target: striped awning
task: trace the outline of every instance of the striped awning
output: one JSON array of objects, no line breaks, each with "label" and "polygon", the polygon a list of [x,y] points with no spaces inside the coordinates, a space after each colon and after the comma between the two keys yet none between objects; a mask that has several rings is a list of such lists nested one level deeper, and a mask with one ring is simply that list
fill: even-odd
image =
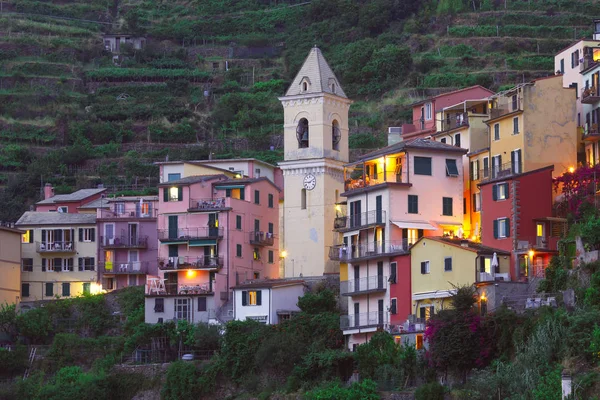
[{"label": "striped awning", "polygon": [[196,240],[190,240],[189,243],[189,247],[208,246],[212,245],[216,245],[216,239],[200,239]]}]

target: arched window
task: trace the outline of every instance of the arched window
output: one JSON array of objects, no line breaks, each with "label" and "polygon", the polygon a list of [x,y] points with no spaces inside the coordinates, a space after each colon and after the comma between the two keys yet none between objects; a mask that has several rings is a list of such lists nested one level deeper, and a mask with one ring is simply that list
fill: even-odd
[{"label": "arched window", "polygon": [[302,118],[299,122],[297,128],[297,141],[298,139],[299,148],[308,148],[309,146],[309,126],[308,121],[306,118]]},{"label": "arched window", "polygon": [[336,91],[336,87],[335,83],[332,83],[331,87],[332,93],[335,93]]},{"label": "arched window", "polygon": [[306,189],[301,189],[301,209],[306,209],[307,207],[307,193]]},{"label": "arched window", "polygon": [[302,85],[302,91],[305,92],[308,90],[308,84],[307,82],[303,82]]},{"label": "arched window", "polygon": [[338,151],[339,151],[339,145],[341,138],[341,132],[339,126],[339,124],[335,119],[332,123],[332,149]]}]

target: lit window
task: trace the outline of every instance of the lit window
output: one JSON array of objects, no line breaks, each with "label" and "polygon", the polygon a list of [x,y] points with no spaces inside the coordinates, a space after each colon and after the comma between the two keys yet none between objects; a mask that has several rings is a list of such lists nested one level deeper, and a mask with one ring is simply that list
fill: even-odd
[{"label": "lit window", "polygon": [[424,348],[423,334],[417,334],[416,337],[416,342],[415,346],[417,350],[420,350]]},{"label": "lit window", "polygon": [[249,305],[257,305],[257,292],[255,291],[249,291],[248,294]]},{"label": "lit window", "polygon": [[543,237],[544,235],[544,228],[543,224],[538,223],[536,226],[536,230],[538,238],[539,237]]},{"label": "lit window", "polygon": [[33,243],[33,230],[27,230],[22,236],[22,243]]},{"label": "lit window", "polygon": [[407,233],[408,245],[411,245],[415,243],[418,239],[418,230],[416,229],[407,229]]},{"label": "lit window", "polygon": [[179,199],[179,191],[177,187],[172,187],[170,188],[169,189],[169,201],[178,201]]}]

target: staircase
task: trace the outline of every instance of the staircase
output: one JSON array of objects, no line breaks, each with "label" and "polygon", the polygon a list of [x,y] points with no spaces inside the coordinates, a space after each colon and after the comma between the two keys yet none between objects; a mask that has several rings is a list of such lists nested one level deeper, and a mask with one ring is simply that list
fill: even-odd
[{"label": "staircase", "polygon": [[229,300],[219,308],[216,311],[215,315],[216,319],[220,324],[224,325],[228,322],[233,320],[233,300]]},{"label": "staircase", "polygon": [[29,377],[31,369],[32,369],[33,363],[35,359],[37,351],[37,348],[33,345],[30,350],[29,358],[28,361],[28,365],[24,373],[23,380],[27,379]]}]

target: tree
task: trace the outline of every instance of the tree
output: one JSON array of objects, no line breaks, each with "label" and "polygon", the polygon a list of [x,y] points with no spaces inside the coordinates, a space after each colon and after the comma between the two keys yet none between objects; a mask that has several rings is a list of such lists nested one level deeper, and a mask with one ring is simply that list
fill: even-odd
[{"label": "tree", "polygon": [[10,336],[16,335],[16,318],[17,320],[16,306],[13,304],[6,304],[0,304],[0,331]]},{"label": "tree", "polygon": [[304,312],[310,314],[317,314],[327,312],[334,312],[336,309],[336,301],[334,293],[329,288],[316,293],[309,292],[298,299],[298,307]]}]

